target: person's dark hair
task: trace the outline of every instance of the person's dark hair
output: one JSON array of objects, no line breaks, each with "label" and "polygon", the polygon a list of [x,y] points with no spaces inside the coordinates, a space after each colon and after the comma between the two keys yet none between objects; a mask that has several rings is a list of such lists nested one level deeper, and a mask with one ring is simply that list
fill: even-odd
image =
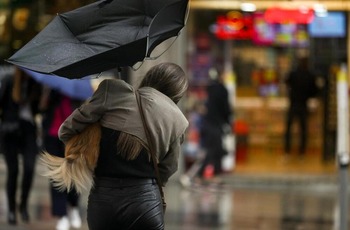
[{"label": "person's dark hair", "polygon": [[[157,65],[153,67],[147,72],[140,85],[139,88],[144,87],[151,87],[159,91],[167,96],[171,99],[176,103],[181,99],[187,90],[188,86],[188,80],[184,72],[181,67],[173,63],[163,63]],[[117,141],[118,154],[122,157],[127,160],[132,160],[136,159],[143,148],[147,148],[146,142],[145,143],[135,136],[131,135],[127,133],[121,132]],[[150,158],[150,153],[148,153]]]},{"label": "person's dark hair", "polygon": [[297,68],[300,70],[304,70],[304,71],[308,70],[309,66],[309,58],[307,57],[300,57],[298,60],[298,64]]},{"label": "person's dark hair", "polygon": [[165,62],[167,63],[162,63],[155,66],[150,69],[146,74],[141,83],[139,87],[144,87],[148,86],[156,89],[170,98],[177,104],[186,92],[188,87],[188,81],[187,77],[185,73],[180,66],[173,63]]}]

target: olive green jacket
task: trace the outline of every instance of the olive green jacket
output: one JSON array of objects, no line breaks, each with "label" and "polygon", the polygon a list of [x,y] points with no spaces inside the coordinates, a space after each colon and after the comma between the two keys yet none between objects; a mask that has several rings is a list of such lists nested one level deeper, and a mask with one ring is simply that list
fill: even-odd
[{"label": "olive green jacket", "polygon": [[[96,122],[100,122],[101,126],[112,129],[121,131],[135,136],[147,143],[147,139],[145,133],[135,94],[135,90],[132,86],[121,80],[112,79],[108,79],[101,82],[98,88],[91,98],[72,113],[61,126],[59,130],[59,139],[65,143],[73,136],[81,132],[89,125]],[[178,158],[181,151],[181,145],[184,139],[184,135],[185,131],[188,126],[188,121],[175,103],[168,97],[155,89],[148,87],[141,87],[139,91],[143,112],[154,143],[158,160],[158,164],[161,180],[163,185],[167,182],[169,177],[176,172],[178,165]]]}]

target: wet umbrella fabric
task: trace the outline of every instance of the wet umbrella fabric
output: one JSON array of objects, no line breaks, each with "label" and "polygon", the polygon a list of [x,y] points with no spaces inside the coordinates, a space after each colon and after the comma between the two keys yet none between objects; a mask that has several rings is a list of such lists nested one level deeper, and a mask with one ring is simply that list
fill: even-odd
[{"label": "wet umbrella fabric", "polygon": [[35,80],[40,83],[44,85],[48,86],[53,89],[57,90],[63,94],[70,97],[74,99],[83,100],[85,100],[92,96],[93,92],[94,92],[91,80],[93,80],[89,78],[79,79],[69,79],[62,77],[51,75],[43,74],[32,71],[25,69],[21,69]]},{"label": "wet umbrella fabric", "polygon": [[58,15],[35,37],[6,61],[15,65],[38,72],[73,78],[79,78],[101,72],[118,67],[132,66],[150,56],[154,48],[162,42],[172,37],[176,37],[184,26],[187,15],[188,0],[107,0],[96,2],[69,12]]}]

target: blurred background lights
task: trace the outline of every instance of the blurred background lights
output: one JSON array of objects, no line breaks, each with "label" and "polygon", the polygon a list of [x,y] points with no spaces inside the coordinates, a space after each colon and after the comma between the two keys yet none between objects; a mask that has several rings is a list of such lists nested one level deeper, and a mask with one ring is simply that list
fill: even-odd
[{"label": "blurred background lights", "polygon": [[316,16],[319,17],[326,17],[328,12],[327,11],[326,7],[322,4],[317,3],[317,4],[314,5],[314,11]]},{"label": "blurred background lights", "polygon": [[242,3],[241,3],[240,7],[242,11],[247,12],[252,12],[256,11],[256,5],[252,3],[244,2]]}]

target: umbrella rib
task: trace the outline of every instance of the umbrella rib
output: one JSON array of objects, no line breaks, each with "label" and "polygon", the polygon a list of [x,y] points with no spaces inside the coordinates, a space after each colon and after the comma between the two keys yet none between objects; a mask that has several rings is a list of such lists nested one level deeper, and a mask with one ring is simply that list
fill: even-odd
[{"label": "umbrella rib", "polygon": [[73,32],[69,27],[62,19],[60,14],[57,16],[59,16],[62,22],[62,23],[69,32],[73,35],[75,36],[73,36],[78,42],[79,43],[84,44],[86,47],[86,44],[80,40],[78,38],[76,34],[74,33]]},{"label": "umbrella rib", "polygon": [[[94,50],[90,47],[89,46],[89,45],[82,40],[81,41],[75,33],[73,33],[73,32],[65,22],[64,24],[64,22],[61,18],[60,16],[60,20],[61,19],[63,23],[62,23],[69,32],[73,35],[74,35],[73,37],[77,42],[79,44],[83,45],[85,49],[89,50],[90,52],[94,53]],[[116,43],[117,46],[121,46],[123,44],[119,43]],[[104,52],[99,52],[102,53]],[[101,43],[100,45],[102,45]]]}]

